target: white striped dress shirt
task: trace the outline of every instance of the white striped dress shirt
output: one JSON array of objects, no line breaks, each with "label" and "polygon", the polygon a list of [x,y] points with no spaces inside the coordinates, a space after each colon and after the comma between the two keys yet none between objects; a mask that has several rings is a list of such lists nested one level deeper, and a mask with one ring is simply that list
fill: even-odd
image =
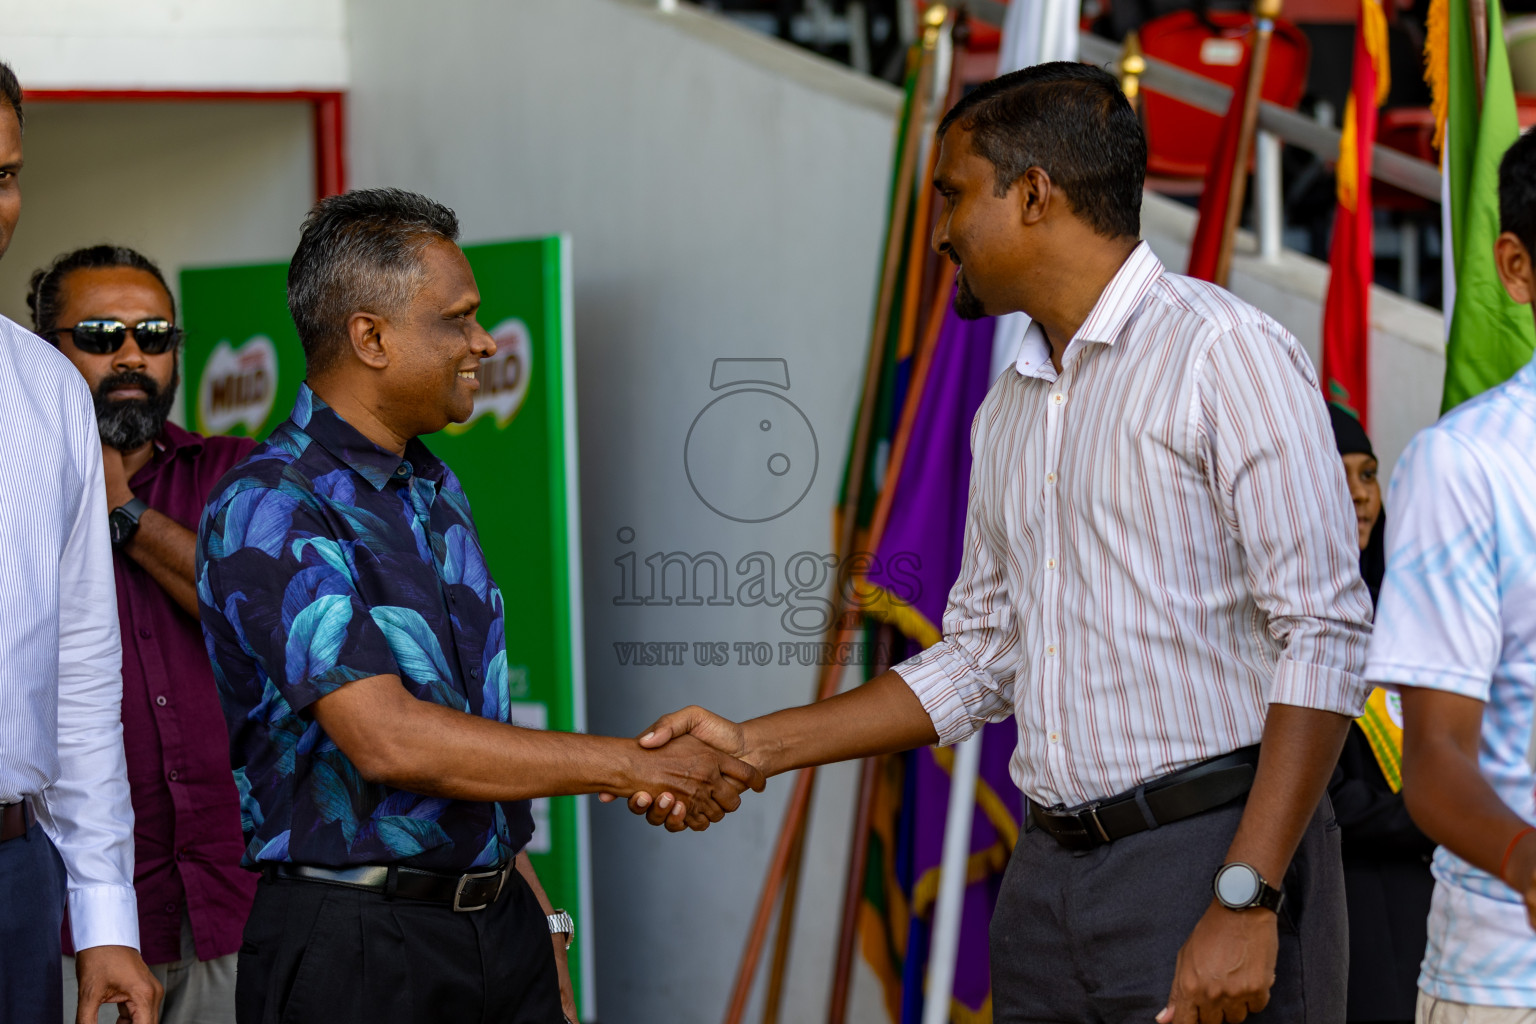
[{"label": "white striped dress shirt", "polygon": [[6,483],[0,491],[0,803],[34,799],[40,825],[56,846],[66,869],[72,935],[77,949],[108,944],[138,947],[137,907],[133,887],[133,817],[120,724],[121,652],[99,435],[91,397],[82,377],[62,354],[31,332],[0,316],[0,471]]},{"label": "white striped dress shirt", "polygon": [[1279,703],[1357,715],[1369,691],[1361,678],[1371,619],[1369,595],[1359,575],[1355,517],[1315,374],[1299,343],[1271,318],[1212,284],[1168,273],[1144,242],[1131,253],[1067,348],[1057,375],[1041,327],[1030,325],[1015,367],[992,386],[972,425],[973,462],[962,569],[950,595],[942,642],[897,667],[949,744],[1013,712],[1019,737],[1010,772],[1024,793],[1044,805],[1074,805],[1121,793],[1147,780],[1260,741],[1268,704]]}]

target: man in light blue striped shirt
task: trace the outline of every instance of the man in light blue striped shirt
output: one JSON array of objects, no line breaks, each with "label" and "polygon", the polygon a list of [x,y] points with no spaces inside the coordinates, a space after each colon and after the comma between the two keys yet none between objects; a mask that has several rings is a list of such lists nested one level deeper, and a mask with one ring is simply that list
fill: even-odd
[{"label": "man in light blue striped shirt", "polygon": [[[1426,833],[1442,845],[1432,864],[1436,880],[1417,1013],[1418,1024],[1536,1024],[1536,800],[1536,777],[1531,761],[1536,694],[1536,369],[1533,362],[1504,384],[1458,407],[1415,438],[1397,466],[1392,485],[1387,567],[1367,669],[1368,678],[1401,689],[1404,720],[1404,793],[1410,812]],[[1536,135],[1526,135],[1505,154],[1500,173],[1501,232],[1494,251],[1503,285],[1516,303],[1531,303],[1536,291]]]}]

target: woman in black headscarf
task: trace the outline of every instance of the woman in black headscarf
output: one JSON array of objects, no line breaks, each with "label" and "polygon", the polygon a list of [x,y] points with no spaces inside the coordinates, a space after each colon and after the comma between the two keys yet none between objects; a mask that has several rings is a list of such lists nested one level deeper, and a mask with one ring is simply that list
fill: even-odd
[{"label": "woman in black headscarf", "polygon": [[[1433,883],[1428,864],[1434,845],[1412,822],[1400,796],[1401,714],[1396,695],[1373,691],[1366,713],[1352,725],[1328,791],[1341,828],[1350,942],[1350,963],[1347,1018],[1350,1023],[1413,1021]],[[1375,604],[1385,569],[1384,519],[1376,460],[1369,439],[1356,418],[1330,405],[1334,431],[1356,511],[1361,557],[1361,572]]]}]

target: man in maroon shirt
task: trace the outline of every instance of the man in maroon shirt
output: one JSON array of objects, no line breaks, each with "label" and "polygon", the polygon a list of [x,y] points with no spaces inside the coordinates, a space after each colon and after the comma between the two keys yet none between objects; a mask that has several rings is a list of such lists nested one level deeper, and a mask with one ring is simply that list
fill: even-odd
[{"label": "man in maroon shirt", "polygon": [[[135,883],[143,958],[164,986],[163,1023],[233,1020],[235,959],[257,879],[239,867],[243,844],[239,798],[230,765],[227,732],[200,626],[193,574],[197,524],[207,497],[223,474],[253,449],[250,439],[196,436],[166,421],[177,389],[180,331],[174,325],[174,303],[158,267],[131,249],[99,245],[67,254],[33,276],[29,297],[34,329],[72,361],[92,389],[101,437],[123,652],[122,716],[127,765],[135,817]],[[65,1021],[75,1020],[72,957],[65,956]],[[103,1007],[102,1021],[116,1020],[116,1006]]]}]

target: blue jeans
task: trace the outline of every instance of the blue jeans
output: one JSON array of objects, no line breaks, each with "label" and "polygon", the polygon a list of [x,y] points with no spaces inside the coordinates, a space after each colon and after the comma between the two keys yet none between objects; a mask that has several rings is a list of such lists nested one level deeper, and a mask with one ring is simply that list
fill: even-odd
[{"label": "blue jeans", "polygon": [[25,1024],[62,1019],[62,986],[60,932],[66,892],[66,877],[60,856],[42,829],[34,823],[25,835],[0,843],[0,1024]]}]

